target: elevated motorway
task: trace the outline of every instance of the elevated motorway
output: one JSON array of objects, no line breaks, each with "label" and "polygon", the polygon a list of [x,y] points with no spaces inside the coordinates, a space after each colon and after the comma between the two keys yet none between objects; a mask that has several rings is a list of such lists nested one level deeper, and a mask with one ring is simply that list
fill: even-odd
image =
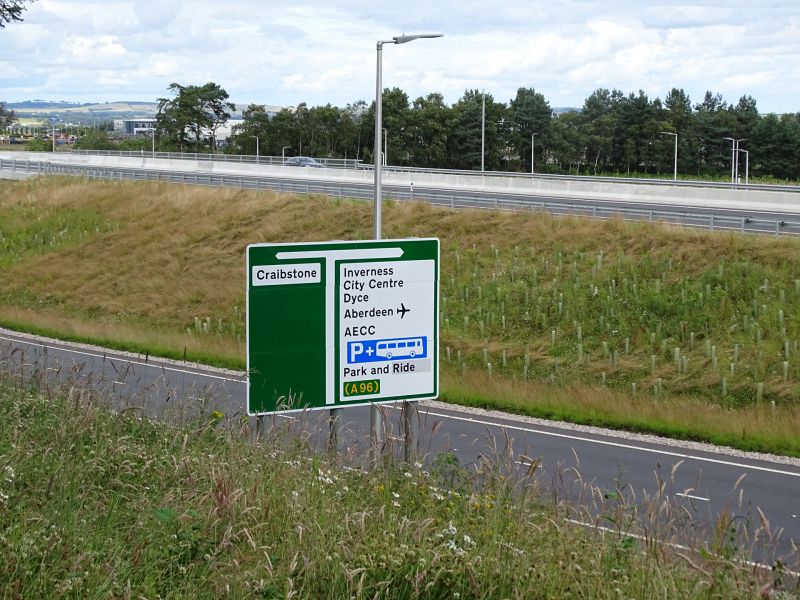
[{"label": "elevated motorway", "polygon": [[[399,200],[418,200],[451,207],[511,210],[539,210],[558,215],[568,214],[601,218],[620,216],[626,219],[662,221],[690,226],[777,234],[800,234],[800,186],[738,185],[700,182],[558,176],[400,168],[386,167],[383,179],[385,196]],[[333,166],[322,169],[287,167],[272,159],[266,164],[249,162],[255,157],[226,157],[210,155],[186,155],[163,153],[132,153],[96,154],[7,152],[0,154],[0,177],[20,177],[43,174],[65,174],[108,179],[152,180],[215,186],[235,187],[369,199],[373,197],[373,173],[371,168]]]}]

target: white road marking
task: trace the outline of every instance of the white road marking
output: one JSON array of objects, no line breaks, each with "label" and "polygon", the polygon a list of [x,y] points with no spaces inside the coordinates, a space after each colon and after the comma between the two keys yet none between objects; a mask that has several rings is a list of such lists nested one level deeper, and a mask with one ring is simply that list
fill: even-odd
[{"label": "white road marking", "polygon": [[710,499],[708,498],[697,496],[685,493],[675,493],[676,496],[692,499],[700,501],[710,502]]},{"label": "white road marking", "polygon": [[[597,530],[603,533],[610,533],[642,541],[650,542],[651,538],[646,536],[585,522],[579,520],[566,518],[565,521],[574,525]],[[766,570],[773,571],[773,565],[769,565],[747,560],[740,561],[747,566]],[[666,546],[685,551],[693,552],[693,549],[687,546],[673,542],[663,542]],[[783,572],[795,577],[800,575],[799,573],[785,568]]]},{"label": "white road marking", "polygon": [[[616,447],[643,452],[699,461],[752,470],[781,475],[800,478],[800,472],[795,472],[743,463],[640,446],[607,440],[592,439],[578,435],[499,423],[471,417],[462,417],[443,413],[427,412],[432,416],[511,430],[572,440],[578,442]],[[165,364],[151,363],[145,363],[131,359],[119,358],[118,360],[142,366],[167,370],[179,373],[198,375],[218,380],[239,383],[245,383],[245,379],[237,379],[191,370],[172,367]],[[53,348],[101,359],[109,357],[100,354],[52,345]],[[20,339],[0,335],[0,339],[18,343],[40,344],[48,348],[48,345],[40,341]]]},{"label": "white road marking", "polygon": [[603,445],[680,458],[706,462],[788,476],[800,478],[800,472],[795,472],[719,459],[639,446],[606,440],[593,439],[573,434],[561,433],[525,427],[499,423],[468,417],[462,417],[440,413],[429,412],[426,414],[437,417],[448,418],[493,427],[498,427],[522,432],[562,438],[586,443]]},{"label": "white road marking", "polygon": [[0,335],[0,340],[5,340],[17,343],[23,343],[42,346],[76,354],[101,359],[114,360],[128,364],[165,370],[178,373],[196,375],[218,380],[240,383],[245,383],[245,379],[237,379],[211,374],[206,372],[177,368],[164,363],[159,362],[157,357],[153,357],[153,362],[143,362],[121,356],[114,357],[110,357],[106,354],[100,354],[57,345],[58,344],[46,344],[40,341],[15,338]]}]

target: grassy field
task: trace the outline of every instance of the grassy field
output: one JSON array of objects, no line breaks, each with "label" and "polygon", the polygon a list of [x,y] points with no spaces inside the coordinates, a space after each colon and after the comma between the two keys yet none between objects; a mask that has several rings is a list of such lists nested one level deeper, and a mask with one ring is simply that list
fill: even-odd
[{"label": "grassy field", "polygon": [[[419,204],[386,202],[383,237],[439,237],[442,242],[441,305],[442,390],[446,400],[711,441],[749,449],[800,455],[800,270],[800,240],[681,229],[659,225],[553,217],[537,213],[452,211]],[[371,238],[372,208],[365,202],[150,183],[98,183],[69,178],[0,183],[0,324],[146,352],[240,368],[244,367],[244,250],[248,243]]]},{"label": "grassy field", "polygon": [[[402,465],[364,472],[346,451],[336,458],[314,455],[284,429],[273,429],[257,441],[241,423],[221,422],[219,414],[184,423],[154,422],[141,418],[135,410],[109,411],[97,397],[74,387],[64,390],[38,389],[0,372],[0,557],[0,596],[7,598],[298,598],[320,599],[483,598],[790,598],[798,583],[776,571],[745,564],[753,548],[746,540],[770,540],[766,522],[747,532],[743,524],[760,521],[723,515],[707,542],[680,537],[693,529],[678,510],[668,508],[668,499],[657,495],[639,511],[608,494],[595,519],[605,533],[574,523],[589,518],[566,505],[539,497],[533,475],[511,483],[503,462],[486,462],[478,473],[469,474],[447,455],[435,458],[430,466]],[[677,539],[684,545],[677,549],[669,544]]]}]

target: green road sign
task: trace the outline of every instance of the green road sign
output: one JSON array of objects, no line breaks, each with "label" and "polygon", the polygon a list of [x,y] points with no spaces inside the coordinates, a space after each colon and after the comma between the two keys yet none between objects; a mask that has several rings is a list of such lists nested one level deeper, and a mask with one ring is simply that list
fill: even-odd
[{"label": "green road sign", "polygon": [[249,245],[247,249],[247,327],[248,413],[252,415],[295,410],[326,409],[383,402],[437,398],[439,385],[438,353],[439,239],[407,239],[371,241]]}]

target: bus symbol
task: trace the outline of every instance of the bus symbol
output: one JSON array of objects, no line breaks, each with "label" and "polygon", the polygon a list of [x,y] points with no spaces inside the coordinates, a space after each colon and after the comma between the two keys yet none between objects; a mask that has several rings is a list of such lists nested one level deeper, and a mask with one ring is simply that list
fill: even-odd
[{"label": "bus symbol", "polygon": [[352,364],[368,362],[378,362],[408,359],[418,359],[427,357],[427,336],[356,341],[347,343],[347,363]]},{"label": "bus symbol", "polygon": [[424,354],[423,345],[423,340],[420,336],[416,338],[410,338],[391,340],[385,340],[376,342],[376,355],[384,358],[388,360],[395,358],[414,358]]}]

